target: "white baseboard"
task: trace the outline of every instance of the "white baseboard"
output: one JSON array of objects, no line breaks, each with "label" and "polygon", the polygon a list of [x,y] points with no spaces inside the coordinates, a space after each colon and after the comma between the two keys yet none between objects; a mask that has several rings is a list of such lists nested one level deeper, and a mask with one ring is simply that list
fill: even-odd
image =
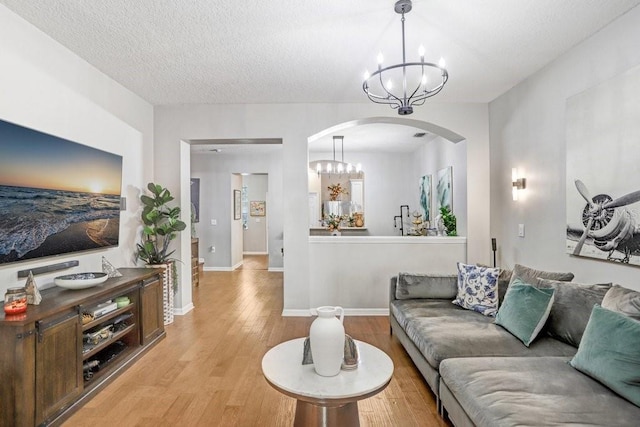
[{"label": "white baseboard", "polygon": [[232,267],[231,271],[233,271],[239,268],[243,265],[243,262],[242,261],[236,264]]},{"label": "white baseboard", "polygon": [[[345,308],[344,310],[345,316],[389,316],[389,309],[385,308]],[[312,309],[284,309],[282,313],[282,317],[306,317],[318,315],[315,308]]]},{"label": "white baseboard", "polygon": [[243,252],[243,255],[267,255],[270,253],[266,252],[262,252],[258,251],[259,252],[253,252],[249,251],[247,252]]},{"label": "white baseboard", "polygon": [[269,267],[268,270],[270,272],[284,272],[284,268],[282,267]]},{"label": "white baseboard", "polygon": [[309,317],[312,315],[310,310],[308,308],[307,310],[301,309],[284,309],[282,313],[283,318],[284,317]]},{"label": "white baseboard", "polygon": [[223,271],[225,272],[232,271],[234,270],[230,267],[203,267],[203,271]]},{"label": "white baseboard", "polygon": [[186,314],[195,308],[196,307],[192,304],[194,303],[190,303],[185,306],[186,307],[179,308],[175,308],[174,306],[173,311],[174,315],[184,315]]}]

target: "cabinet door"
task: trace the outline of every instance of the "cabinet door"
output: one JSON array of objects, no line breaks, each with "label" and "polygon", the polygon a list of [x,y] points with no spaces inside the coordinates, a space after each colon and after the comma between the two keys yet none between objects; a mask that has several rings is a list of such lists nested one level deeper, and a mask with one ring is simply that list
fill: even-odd
[{"label": "cabinet door", "polygon": [[140,309],[141,315],[141,329],[142,344],[145,345],[162,333],[164,329],[163,312],[163,288],[162,283],[159,277],[155,277],[145,281],[141,289],[141,305]]},{"label": "cabinet door", "polygon": [[82,343],[81,326],[79,316],[76,312],[70,312],[65,315],[52,319],[46,319],[37,323],[36,362],[36,420],[39,425],[73,402],[81,393],[83,388],[82,371]]}]

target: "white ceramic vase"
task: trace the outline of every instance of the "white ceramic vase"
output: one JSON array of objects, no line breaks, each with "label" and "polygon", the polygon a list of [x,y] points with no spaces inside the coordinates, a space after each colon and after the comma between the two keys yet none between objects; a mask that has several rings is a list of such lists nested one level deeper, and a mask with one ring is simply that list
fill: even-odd
[{"label": "white ceramic vase", "polygon": [[[345,331],[343,325],[344,311],[342,307],[323,306],[317,308],[318,316],[313,322],[310,329],[310,339],[311,351],[315,370],[318,375],[330,377],[337,375],[340,371],[344,356]],[[339,319],[335,316],[339,315]]]}]

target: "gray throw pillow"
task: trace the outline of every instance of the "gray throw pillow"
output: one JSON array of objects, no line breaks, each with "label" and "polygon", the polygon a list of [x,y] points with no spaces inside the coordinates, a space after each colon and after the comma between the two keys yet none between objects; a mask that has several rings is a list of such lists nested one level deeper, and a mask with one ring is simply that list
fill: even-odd
[{"label": "gray throw pillow", "polygon": [[436,299],[449,299],[455,297],[457,293],[457,275],[439,275],[421,274],[399,273],[396,288],[396,299],[402,300],[403,299],[423,298]]},{"label": "gray throw pillow", "polygon": [[510,285],[517,278],[521,279],[523,283],[535,284],[536,279],[539,278],[558,281],[569,282],[574,279],[574,274],[569,272],[551,272],[535,269],[518,264],[516,264],[510,279]]},{"label": "gray throw pillow", "polygon": [[534,284],[540,288],[550,288],[555,290],[554,300],[547,323],[547,334],[572,346],[578,347],[594,306],[601,303],[611,284],[603,284],[587,285],[570,282],[565,282],[542,279],[538,279]]},{"label": "gray throw pillow", "polygon": [[498,292],[499,306],[502,305],[513,274],[513,271],[508,269],[502,269],[498,277]]},{"label": "gray throw pillow", "polygon": [[634,291],[614,284],[607,292],[602,302],[602,306],[603,308],[618,312],[626,315],[637,320],[640,320],[640,292]]}]

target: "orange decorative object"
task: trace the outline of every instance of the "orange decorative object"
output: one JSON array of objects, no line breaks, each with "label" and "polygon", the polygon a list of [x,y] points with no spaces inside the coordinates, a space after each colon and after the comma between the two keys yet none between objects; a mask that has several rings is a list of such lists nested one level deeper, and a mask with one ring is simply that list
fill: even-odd
[{"label": "orange decorative object", "polygon": [[16,288],[10,288],[6,291],[4,299],[4,310],[7,315],[13,315],[22,313],[26,312],[27,308],[27,297],[25,289],[20,287]]}]

